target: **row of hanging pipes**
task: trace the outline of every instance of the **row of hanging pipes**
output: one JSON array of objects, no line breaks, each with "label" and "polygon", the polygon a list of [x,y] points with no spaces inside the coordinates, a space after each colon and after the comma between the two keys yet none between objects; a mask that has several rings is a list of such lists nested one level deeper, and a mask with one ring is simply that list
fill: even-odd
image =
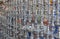
[{"label": "row of hanging pipes", "polygon": [[[60,33],[58,32],[58,26],[53,23],[58,19],[56,14],[58,14],[58,9],[57,9],[57,6],[58,6],[58,1],[56,1],[54,2],[54,0],[41,0],[42,4],[40,4],[39,0],[19,0],[19,1],[15,0],[16,6],[14,7],[14,9],[17,9],[15,10],[16,12],[14,13],[14,10],[13,10],[13,14],[15,14],[15,16],[10,16],[10,14],[12,14],[12,12],[9,12],[8,15],[10,18],[9,20],[10,20],[10,23],[12,23],[12,24],[10,24],[10,27],[15,27],[15,31],[14,31],[14,34],[16,39],[24,39],[24,37],[27,37],[25,39],[60,39],[54,36],[56,34]],[[38,21],[37,21],[38,19],[37,18],[39,15],[41,19],[40,19],[40,23],[38,23]],[[56,16],[56,18],[54,18],[53,14],[55,13]],[[28,28],[28,30],[25,30],[24,28]],[[47,8],[49,8],[46,10],[46,6],[48,6]],[[36,27],[36,29],[35,30],[31,28],[35,28]],[[21,30],[21,28],[23,28],[23,30]],[[45,2],[48,1],[48,3]],[[15,19],[15,21],[12,20]],[[54,30],[54,28],[57,28]],[[20,35],[22,34],[23,36]],[[38,13],[40,14],[38,15]],[[47,15],[49,16],[47,17]],[[46,28],[46,30],[44,30]],[[15,25],[15,26],[12,26]],[[20,4],[18,5],[18,4]],[[38,8],[38,7],[40,7]],[[38,12],[38,11],[40,11]],[[54,12],[54,11],[56,11]],[[46,13],[48,13],[46,14]],[[52,19],[50,20],[50,19]],[[57,19],[55,20],[55,19]],[[18,21],[16,22],[16,21]],[[21,22],[21,21],[23,21]],[[16,23],[14,24],[14,23]],[[13,28],[12,29],[13,30]],[[27,1],[28,1],[28,2]],[[12,3],[12,2],[11,2]],[[30,2],[31,2],[31,3]],[[38,2],[39,2],[39,3]],[[30,4],[29,3],[30,3]],[[41,8],[42,7],[42,8]],[[10,10],[9,10],[10,11]],[[18,25],[18,26],[17,25]],[[52,27],[52,28],[51,28]],[[17,30],[18,29],[18,30]],[[20,30],[19,29],[20,29]],[[32,30],[31,30],[32,29]],[[12,33],[13,34],[13,33]],[[55,33],[55,34],[54,33]],[[23,35],[24,34],[24,35]]]}]

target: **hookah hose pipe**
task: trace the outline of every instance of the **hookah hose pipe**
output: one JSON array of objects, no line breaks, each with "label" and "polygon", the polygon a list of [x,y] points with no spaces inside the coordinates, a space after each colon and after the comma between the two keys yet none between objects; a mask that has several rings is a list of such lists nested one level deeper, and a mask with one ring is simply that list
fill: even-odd
[{"label": "hookah hose pipe", "polygon": [[59,33],[58,32],[58,28],[60,27],[56,26],[52,27],[54,26],[50,26],[50,28],[55,28],[54,32],[53,30],[53,34]]},{"label": "hookah hose pipe", "polygon": [[40,39],[44,39],[43,35],[42,37],[41,35]]},{"label": "hookah hose pipe", "polygon": [[39,38],[41,39],[45,39],[44,36],[45,38],[44,33],[45,32],[41,32]]},{"label": "hookah hose pipe", "polygon": [[28,32],[28,35],[31,36],[31,32]]},{"label": "hookah hose pipe", "polygon": [[54,37],[54,39],[59,39],[55,37]]},{"label": "hookah hose pipe", "polygon": [[31,35],[31,32],[28,32],[28,34],[27,39],[30,39]]},{"label": "hookah hose pipe", "polygon": [[38,36],[41,38],[39,39],[44,39],[44,36],[41,36],[44,34],[42,33],[41,32],[42,35]]},{"label": "hookah hose pipe", "polygon": [[55,26],[55,29],[54,34],[58,33],[58,26]]}]

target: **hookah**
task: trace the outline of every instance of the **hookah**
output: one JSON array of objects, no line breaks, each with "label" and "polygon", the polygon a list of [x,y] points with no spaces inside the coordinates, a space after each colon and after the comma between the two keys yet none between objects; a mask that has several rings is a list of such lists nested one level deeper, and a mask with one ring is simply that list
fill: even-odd
[{"label": "hookah", "polygon": [[52,34],[52,39],[56,39],[58,38],[54,36],[56,36],[57,33],[58,35],[58,26],[56,25],[57,13],[57,1],[55,0],[53,0],[53,15],[52,26],[52,30],[53,36]]},{"label": "hookah", "polygon": [[[60,0],[58,0],[58,5],[59,17],[60,17]],[[60,24],[59,26],[59,39],[60,39]],[[60,19],[60,18],[59,18],[59,19]]]}]

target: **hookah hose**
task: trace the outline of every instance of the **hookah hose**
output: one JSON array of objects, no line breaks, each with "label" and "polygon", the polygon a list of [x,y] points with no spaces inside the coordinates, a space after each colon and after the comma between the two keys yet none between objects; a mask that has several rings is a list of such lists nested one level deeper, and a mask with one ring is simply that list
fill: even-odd
[{"label": "hookah hose", "polygon": [[[57,27],[56,22],[54,22],[55,26],[55,29],[54,34],[58,33],[58,25]],[[55,7],[57,10],[57,1],[55,1]],[[56,9],[56,14],[54,15],[57,15],[57,11]]]},{"label": "hookah hose", "polygon": [[39,37],[41,38],[39,39],[44,39],[44,35],[42,31]]},{"label": "hookah hose", "polygon": [[40,36],[40,39],[44,39],[44,37],[42,36]]},{"label": "hookah hose", "polygon": [[27,39],[30,39],[31,35],[31,32],[28,32],[28,34]]},{"label": "hookah hose", "polygon": [[55,29],[54,34],[58,33],[58,26],[55,26]]},{"label": "hookah hose", "polygon": [[31,32],[28,32],[28,35],[31,36]]},{"label": "hookah hose", "polygon": [[59,39],[55,37],[54,37],[54,39]]}]

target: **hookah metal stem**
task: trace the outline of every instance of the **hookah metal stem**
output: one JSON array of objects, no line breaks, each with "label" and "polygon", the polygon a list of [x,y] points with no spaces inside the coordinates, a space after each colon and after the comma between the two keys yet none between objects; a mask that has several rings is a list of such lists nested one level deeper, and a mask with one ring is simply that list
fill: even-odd
[{"label": "hookah metal stem", "polygon": [[[41,39],[39,37],[40,28],[40,25],[38,25],[40,24],[42,23],[39,23],[39,24],[38,24],[37,23],[37,28],[38,34],[37,35],[37,39]],[[37,14],[38,13],[41,13],[40,12],[38,8],[38,10]],[[37,19],[38,15],[38,14],[37,15],[36,19],[39,20]],[[39,8],[39,6],[37,7]],[[40,18],[41,19],[41,15]],[[39,21],[41,22],[41,20]],[[38,4],[38,3],[37,2],[37,4]],[[41,14],[39,14],[39,15],[40,15]]]},{"label": "hookah metal stem", "polygon": [[[52,20],[53,26],[54,27],[55,26],[54,23],[56,21],[55,18],[57,17],[54,17],[54,14],[58,13],[57,12],[57,5],[56,7],[57,1],[55,1],[53,0],[53,10],[55,10],[53,13],[53,22]],[[52,34],[52,39],[54,39],[54,36]],[[55,11],[56,11],[56,12],[55,13]],[[53,32],[53,31],[52,30],[52,32]],[[55,30],[55,32],[56,32],[56,31]]]},{"label": "hookah metal stem", "polygon": [[[44,13],[44,18],[47,18],[46,11],[46,1],[48,0],[44,0],[43,3],[44,3],[43,7],[44,5],[44,12],[43,15]],[[47,34],[45,39],[49,39],[48,35]],[[43,32],[45,35],[44,31]],[[47,6],[47,8],[48,8],[48,7]],[[44,24],[44,26],[45,26],[45,25]],[[47,26],[48,26],[48,25],[47,24]],[[48,28],[47,27],[47,29],[48,29]],[[47,30],[47,32],[48,32],[48,31]]]},{"label": "hookah metal stem", "polygon": [[28,5],[29,17],[29,22],[31,22],[31,17],[30,6],[30,0],[28,0]]},{"label": "hookah metal stem", "polygon": [[[35,23],[37,23],[37,18],[37,13],[38,9],[37,5],[38,7],[38,0],[36,0],[36,10],[34,11],[36,11],[35,15],[36,19],[35,17]],[[38,39],[38,34],[39,36],[38,29],[39,29],[38,26],[39,28],[38,23],[37,26],[37,33],[36,33],[37,35],[37,39]]]},{"label": "hookah metal stem", "polygon": [[[23,0],[20,0],[20,10],[21,19],[22,21],[23,17],[22,6]],[[22,27],[22,23],[21,21],[20,27],[21,30]]]},{"label": "hookah metal stem", "polygon": [[[30,22],[31,20],[30,19],[29,8],[29,0],[28,1],[27,8],[28,16],[29,14],[28,19]],[[29,24],[30,26],[30,23]]]},{"label": "hookah metal stem", "polygon": [[41,34],[40,39],[44,39],[44,33],[43,35],[44,32],[42,30]]},{"label": "hookah metal stem", "polygon": [[[48,33],[47,35],[47,39],[49,39],[49,35]],[[49,34],[49,26],[48,28],[48,32]]]},{"label": "hookah metal stem", "polygon": [[[17,3],[17,10],[18,8],[17,13],[18,13],[17,20],[21,20],[21,19],[20,17],[21,13],[20,15],[21,11],[20,8],[21,10],[21,6],[18,5],[21,5],[21,0],[18,0]],[[21,26],[20,28],[21,24],[21,21],[18,23],[18,25],[19,31],[17,31],[20,35],[20,30]],[[18,34],[17,37],[19,39],[20,38]],[[19,24],[20,23],[20,26]]]},{"label": "hookah metal stem", "polygon": [[[49,0],[47,0],[48,5],[47,9],[48,7],[47,12],[47,16],[49,16],[47,18],[49,19],[47,19],[49,24],[50,18],[49,17],[50,17],[49,14]],[[48,27],[48,34],[50,30],[49,27],[51,25],[48,24],[47,27],[48,25],[47,29]],[[49,33],[47,36],[47,39],[51,39],[49,37]]]},{"label": "hookah metal stem", "polygon": [[[59,5],[58,0],[56,2],[56,14],[60,15],[59,14]],[[60,25],[56,26],[56,35],[57,33],[56,38],[59,38],[59,30],[58,26]],[[57,15],[56,18],[57,20]],[[58,20],[60,19],[59,17]],[[59,21],[58,22],[59,24]],[[58,36],[57,37],[57,35],[58,35]]]},{"label": "hookah metal stem", "polygon": [[[38,4],[39,0],[37,0],[37,6],[36,4],[37,8],[37,13],[38,13],[40,12],[38,8],[39,8],[39,2]],[[36,28],[39,30],[39,25],[37,24],[38,27]],[[37,14],[36,20],[37,20],[38,14]],[[39,31],[38,32],[38,37],[39,35]]]},{"label": "hookah metal stem", "polygon": [[[50,0],[48,0],[49,6],[48,4],[49,8],[48,10],[49,18],[49,31],[51,31],[50,25],[51,27],[52,25],[51,26],[52,19],[51,21],[52,15],[51,17],[52,13],[52,9],[51,11],[52,7],[50,4]],[[49,39],[51,39],[51,36],[49,34]]]},{"label": "hookah metal stem", "polygon": [[[40,7],[39,5],[40,10],[39,8],[40,12],[41,20],[40,19],[41,24],[40,22],[40,29],[43,25],[43,18],[42,20],[43,16],[43,9],[42,11],[43,7],[43,0],[40,0]],[[40,32],[39,37],[41,39],[41,33],[42,29],[41,28],[39,34]]]},{"label": "hookah metal stem", "polygon": [[[16,34],[17,34],[17,22],[16,22],[16,25],[15,28],[16,28],[16,30],[15,30],[16,32],[15,32],[15,38],[17,38],[17,35]],[[17,15],[17,8],[16,8],[16,15]],[[16,0],[16,5],[17,5],[17,0]],[[15,17],[17,21],[17,16]],[[16,7],[17,7],[17,6]]]},{"label": "hookah metal stem", "polygon": [[[39,11],[40,21],[39,25],[40,23],[39,28],[40,30],[41,23],[41,18],[42,18],[41,14],[42,16],[41,11],[41,6],[40,4],[39,6]],[[40,3],[40,0],[38,1],[39,5]],[[40,31],[39,30],[39,32],[40,32]]]},{"label": "hookah metal stem", "polygon": [[[20,16],[18,17],[22,18],[20,17],[21,15],[21,7],[20,5],[19,8],[19,12]],[[19,3],[21,6],[21,0],[19,2]],[[19,29],[21,28],[21,22],[20,24],[20,28]],[[19,34],[20,34],[20,33],[19,32]]]},{"label": "hookah metal stem", "polygon": [[[43,0],[43,5],[44,7],[43,8],[44,8],[44,10],[43,10],[44,19],[46,16],[45,16],[45,8],[46,8],[46,5],[45,5],[45,0]],[[44,33],[43,36],[44,36],[45,33],[44,33],[44,31],[43,32]],[[43,38],[44,38],[44,37]],[[45,39],[46,39],[46,38]]]},{"label": "hookah metal stem", "polygon": [[[31,7],[32,5],[31,9],[32,7],[32,11],[31,11],[33,16],[34,12],[33,11],[33,4],[34,0],[31,0],[32,4]],[[31,39],[33,39],[33,34],[31,30]],[[33,25],[33,27],[34,27],[34,26]]]},{"label": "hookah metal stem", "polygon": [[[60,11],[60,0],[58,0],[58,14]],[[58,29],[59,30],[58,35],[59,33],[59,37],[58,38],[60,39],[60,25]]]},{"label": "hookah metal stem", "polygon": [[[29,12],[29,8],[32,8],[28,5],[30,5],[29,0],[28,1],[28,3],[26,8],[28,12],[29,17],[30,17],[30,14],[31,12],[30,13],[31,9]],[[28,39],[31,39],[32,36],[27,36]],[[29,32],[28,30],[28,35],[30,35],[33,34],[31,32],[33,31],[30,31],[31,34],[29,34]],[[30,20],[28,17],[29,22]]]},{"label": "hookah metal stem", "polygon": [[[11,17],[9,15],[10,18],[9,20],[11,25]],[[9,35],[11,34],[9,33]],[[11,13],[11,10],[10,13]],[[10,2],[11,3],[11,2]],[[10,25],[9,25],[10,26]],[[10,28],[10,27],[9,27]],[[10,32],[10,31],[9,31]]]},{"label": "hookah metal stem", "polygon": [[[15,39],[16,37],[16,21],[15,22]],[[14,17],[16,18],[16,16]],[[16,20],[18,19],[14,19]],[[15,9],[15,11],[16,11],[16,10]]]},{"label": "hookah metal stem", "polygon": [[[7,17],[7,20],[9,24],[9,13],[8,13],[9,12],[9,9],[8,9],[7,15],[8,17]],[[9,30],[8,30],[8,33],[9,33]],[[9,4],[9,1],[8,4]],[[8,34],[8,35],[10,35]],[[8,8],[9,8],[9,7]],[[9,26],[8,26],[9,27]]]},{"label": "hookah metal stem", "polygon": [[59,39],[60,39],[60,26],[59,28]]},{"label": "hookah metal stem", "polygon": [[[52,24],[53,18],[53,5],[54,4],[50,5],[52,7],[51,14],[51,26],[53,26],[53,22]],[[51,39],[53,39],[52,35],[53,36],[52,34]],[[53,0],[52,1],[53,3]],[[52,28],[51,29],[52,31]]]},{"label": "hookah metal stem", "polygon": [[[53,20],[54,16],[53,18],[53,12],[52,14],[52,25],[54,28],[54,18]],[[55,3],[53,1],[53,11],[54,9],[54,8],[55,4],[54,6]],[[50,39],[54,39],[54,37],[52,33],[52,38]],[[53,28],[51,29],[53,30]],[[53,33],[53,31],[51,32]]]},{"label": "hookah metal stem", "polygon": [[[25,8],[26,9],[23,8],[23,20],[24,24],[23,24],[26,28],[25,24],[26,26],[24,19],[25,21],[26,10],[27,12],[27,6],[26,8],[27,4],[27,1],[25,0],[23,0],[23,5]],[[24,34],[26,34],[24,35],[25,39],[27,39],[27,33],[26,35],[27,32],[26,30]],[[24,30],[24,29],[23,28],[23,30]]]},{"label": "hookah metal stem", "polygon": [[[9,24],[9,20],[11,20],[9,19],[9,13],[8,13],[9,12],[9,9],[8,9],[7,15],[8,17],[7,17],[7,20]],[[9,4],[9,1],[8,4]],[[9,30],[8,33],[9,33]],[[9,7],[8,8],[9,8]],[[9,26],[8,26],[9,27]],[[8,34],[9,35],[9,34]]]},{"label": "hookah metal stem", "polygon": [[[45,7],[44,4],[45,0],[42,0],[42,14],[43,12],[42,16],[43,14],[42,19],[44,16],[44,11]],[[41,29],[42,30],[41,33],[41,38],[39,39],[44,39],[44,33],[43,35],[44,31]],[[43,18],[42,20],[41,24],[42,22],[41,27],[43,27],[44,27],[43,22]],[[44,29],[45,28],[43,28],[43,29]]]},{"label": "hookah metal stem", "polygon": [[[50,26],[52,26],[53,23],[52,22],[53,19],[52,18],[54,17],[52,15],[53,15],[52,10],[50,10],[51,18],[50,18]],[[49,7],[51,7],[51,8],[54,9],[52,8],[52,5],[49,5]],[[52,39],[52,36],[48,38]],[[51,31],[51,28],[50,28],[50,31]],[[50,3],[49,3],[50,4]]]},{"label": "hookah metal stem", "polygon": [[26,2],[27,1],[23,0],[22,5],[22,14],[23,12],[22,16],[23,14],[22,19],[22,23],[21,24],[23,25],[22,28],[24,26],[24,22],[25,24],[24,20],[26,13],[26,9],[25,9],[27,5],[26,6]]},{"label": "hookah metal stem", "polygon": [[[10,18],[10,27],[11,27],[11,16],[9,15]],[[11,30],[10,32],[9,35],[11,35]],[[13,13],[10,11],[10,14]],[[11,2],[10,2],[11,3]],[[11,5],[11,4],[10,5]]]},{"label": "hookah metal stem", "polygon": [[59,6],[60,2],[59,4],[60,1],[58,0],[58,5],[57,16],[57,25],[60,25],[59,21],[60,17],[59,19],[59,14],[60,4]]},{"label": "hookah metal stem", "polygon": [[[41,8],[39,4],[40,4],[40,1],[38,0],[37,2],[39,10],[38,8],[38,10],[39,12],[36,12],[39,13],[40,16],[40,23],[36,25],[38,26],[37,29],[38,27],[38,32],[37,39],[41,39],[39,37],[40,28],[41,22],[41,13],[40,12],[41,12]],[[37,15],[38,18],[38,14]],[[37,20],[38,20],[38,19],[37,18]]]}]

